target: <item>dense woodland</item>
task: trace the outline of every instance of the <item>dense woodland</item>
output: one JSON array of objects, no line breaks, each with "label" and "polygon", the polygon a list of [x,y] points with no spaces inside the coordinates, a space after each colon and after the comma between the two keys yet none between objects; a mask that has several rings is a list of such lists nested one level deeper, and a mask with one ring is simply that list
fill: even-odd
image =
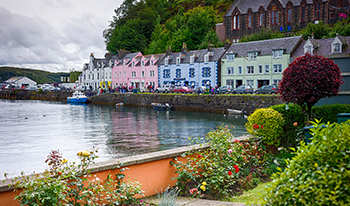
[{"label": "dense woodland", "polygon": [[0,82],[3,82],[7,80],[12,77],[26,76],[39,84],[50,83],[57,83],[61,82],[61,76],[64,75],[69,75],[69,73],[53,73],[45,71],[39,70],[21,68],[7,67],[0,67]]},{"label": "dense woodland", "polygon": [[[124,0],[123,4],[115,10],[115,15],[109,26],[104,32],[104,36],[107,50],[112,53],[116,53],[120,50],[128,50],[132,52],[140,51],[144,54],[151,54],[164,53],[169,47],[173,52],[180,51],[184,42],[186,43],[189,50],[203,49],[207,47],[209,43],[214,44],[215,48],[223,46],[216,33],[215,24],[223,22],[223,17],[234,0],[130,0]],[[309,24],[307,28],[297,31],[292,31],[296,35],[303,35],[304,40],[313,35],[316,39],[335,37],[337,34],[346,36],[350,36],[350,28],[349,19],[331,25],[327,25],[322,22],[318,24]],[[273,32],[267,28],[258,33],[248,36],[242,37],[241,42],[252,41],[284,37],[292,34],[281,32]]]}]

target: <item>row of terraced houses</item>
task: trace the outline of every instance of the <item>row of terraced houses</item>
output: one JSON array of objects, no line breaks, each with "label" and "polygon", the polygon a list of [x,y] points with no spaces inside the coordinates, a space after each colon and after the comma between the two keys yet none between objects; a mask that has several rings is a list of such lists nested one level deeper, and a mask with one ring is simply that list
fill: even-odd
[{"label": "row of terraced houses", "polygon": [[130,87],[144,89],[150,86],[156,87],[164,85],[186,85],[190,87],[205,86],[214,86],[231,85],[235,87],[243,84],[252,86],[255,89],[259,88],[264,85],[277,84],[281,81],[283,72],[293,60],[295,58],[302,55],[307,52],[314,54],[318,54],[333,60],[341,69],[345,83],[340,87],[343,92],[349,91],[350,85],[350,48],[349,50],[350,37],[338,36],[334,38],[324,39],[313,39],[311,38],[306,41],[300,36],[282,38],[242,43],[237,43],[227,47],[217,48],[209,47],[208,49],[200,50],[188,51],[185,43],[181,52],[172,52],[169,50],[163,54],[144,55],[140,52],[131,53],[125,50],[119,51],[117,55],[111,54],[106,54],[104,58],[96,58],[91,54],[89,63],[84,64],[82,73],[79,77],[79,81],[80,85],[85,85],[95,90],[106,87],[115,88],[119,86],[124,87]]}]

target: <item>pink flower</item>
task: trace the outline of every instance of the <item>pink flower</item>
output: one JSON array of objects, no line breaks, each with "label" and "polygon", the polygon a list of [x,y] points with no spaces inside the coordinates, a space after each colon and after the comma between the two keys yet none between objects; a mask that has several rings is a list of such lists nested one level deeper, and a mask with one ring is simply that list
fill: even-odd
[{"label": "pink flower", "polygon": [[229,148],[228,153],[232,153],[232,149],[230,149]]},{"label": "pink flower", "polygon": [[298,124],[298,122],[296,122],[292,125],[295,126],[299,125]]},{"label": "pink flower", "polygon": [[261,125],[261,129],[263,129],[263,125]]}]

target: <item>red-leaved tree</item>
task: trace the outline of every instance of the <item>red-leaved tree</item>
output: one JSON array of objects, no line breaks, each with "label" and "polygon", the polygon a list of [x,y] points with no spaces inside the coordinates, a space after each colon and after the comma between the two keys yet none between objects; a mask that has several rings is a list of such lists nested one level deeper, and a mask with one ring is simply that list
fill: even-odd
[{"label": "red-leaved tree", "polygon": [[307,120],[309,123],[312,107],[321,99],[338,95],[340,85],[343,83],[340,68],[333,62],[335,61],[316,55],[312,55],[309,53],[308,53],[295,59],[284,71],[282,80],[280,84],[279,91],[282,99],[286,102],[294,103],[300,105],[307,113]]}]

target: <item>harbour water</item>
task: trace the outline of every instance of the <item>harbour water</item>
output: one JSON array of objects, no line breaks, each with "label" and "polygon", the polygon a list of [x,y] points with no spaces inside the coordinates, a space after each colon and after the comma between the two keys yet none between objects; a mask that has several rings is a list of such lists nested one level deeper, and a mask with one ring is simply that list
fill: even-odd
[{"label": "harbour water", "polygon": [[22,171],[26,174],[41,172],[47,168],[45,160],[50,151],[59,149],[63,156],[70,161],[78,161],[77,152],[95,147],[99,149],[97,162],[115,158],[185,146],[189,144],[188,137],[204,137],[211,130],[215,129],[219,126],[227,125],[236,127],[231,130],[235,137],[247,134],[244,126],[246,119],[230,115],[181,111],[155,111],[150,108],[130,107],[116,107],[112,105],[72,104],[57,102],[30,100],[0,100],[0,179],[4,179],[3,173],[8,173],[9,177],[18,176]]}]

